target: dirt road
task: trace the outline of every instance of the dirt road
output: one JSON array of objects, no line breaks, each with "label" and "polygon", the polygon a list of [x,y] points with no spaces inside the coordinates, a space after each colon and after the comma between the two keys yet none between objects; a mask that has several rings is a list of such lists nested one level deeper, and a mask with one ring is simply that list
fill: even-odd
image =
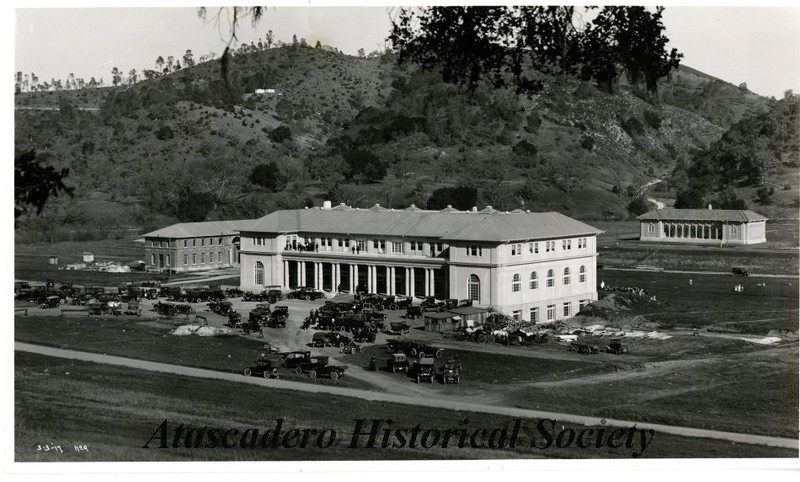
[{"label": "dirt road", "polygon": [[[601,420],[596,417],[497,406],[468,402],[464,402],[463,398],[439,396],[434,399],[428,391],[424,394],[415,393],[407,395],[294,382],[281,380],[246,377],[235,374],[120,357],[54,348],[18,342],[15,342],[15,350],[55,357],[100,363],[171,374],[264,386],[281,389],[315,393],[325,393],[333,395],[356,398],[369,401],[379,401],[452,410],[486,413],[531,419],[549,419],[589,426],[599,425]],[[665,425],[613,419],[605,419],[605,425],[628,428],[635,425],[640,429],[652,429],[657,432],[681,436],[714,439],[749,444],[770,446],[798,450],[798,439],[790,439]]]}]

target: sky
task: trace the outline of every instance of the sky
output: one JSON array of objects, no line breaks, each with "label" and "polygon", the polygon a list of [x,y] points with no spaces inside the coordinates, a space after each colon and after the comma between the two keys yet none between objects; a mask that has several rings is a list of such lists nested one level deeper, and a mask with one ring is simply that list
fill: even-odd
[{"label": "sky", "polygon": [[[153,69],[157,56],[181,58],[187,49],[191,49],[196,59],[209,52],[222,53],[230,36],[229,20],[224,16],[217,22],[212,19],[200,20],[194,7],[165,8],[154,5],[181,5],[173,1],[138,8],[102,7],[110,3],[69,3],[83,8],[40,8],[48,3],[35,0],[14,5],[14,71],[35,72],[41,81],[67,77],[70,72],[88,81],[92,77],[110,82],[112,67],[118,67],[121,71]],[[702,7],[680,7],[667,5],[663,21],[672,46],[684,53],[683,64],[737,85],[745,81],[750,90],[762,95],[780,98],[788,88],[800,93],[800,8],[776,2],[766,3],[772,7],[756,7],[743,3]],[[254,28],[248,20],[241,22],[237,32],[240,42],[258,41],[270,29],[277,39],[290,43],[294,34],[313,45],[318,40],[354,56],[361,47],[368,51],[383,48],[390,25],[390,15],[398,10],[389,6],[317,6],[344,3],[306,1],[311,7],[297,7],[298,2],[276,2]],[[142,5],[128,1],[123,4],[130,6]]]}]

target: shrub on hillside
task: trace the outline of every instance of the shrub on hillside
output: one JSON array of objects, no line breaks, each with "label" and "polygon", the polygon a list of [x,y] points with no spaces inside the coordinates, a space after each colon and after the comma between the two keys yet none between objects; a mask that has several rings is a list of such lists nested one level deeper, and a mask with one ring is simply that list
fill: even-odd
[{"label": "shrub on hillside", "polygon": [[658,130],[661,126],[662,120],[658,113],[652,110],[645,110],[644,113],[644,117],[645,123],[653,129]]},{"label": "shrub on hillside", "polygon": [[164,125],[155,132],[156,138],[163,141],[169,140],[174,138],[174,133],[170,126]]},{"label": "shrub on hillside", "polygon": [[271,191],[281,191],[285,186],[286,180],[274,161],[269,163],[261,164],[254,167],[251,171],[248,179],[251,183],[262,187]]},{"label": "shrub on hillside", "polygon": [[527,125],[525,129],[526,131],[531,133],[536,134],[541,126],[542,122],[542,117],[538,110],[534,110],[532,113],[527,116]]},{"label": "shrub on hillside", "polygon": [[634,217],[647,213],[650,209],[650,206],[647,200],[644,197],[640,196],[631,201],[627,206],[628,212]]},{"label": "shrub on hillside", "polygon": [[595,142],[594,138],[589,136],[583,136],[580,143],[581,147],[587,151],[592,151],[594,146]]},{"label": "shrub on hillside", "polygon": [[622,122],[621,126],[625,132],[632,137],[637,137],[644,133],[644,127],[642,123],[637,119],[632,117]]},{"label": "shrub on hillside", "polygon": [[427,203],[426,209],[437,210],[443,209],[449,205],[456,209],[463,210],[468,210],[477,204],[477,189],[474,187],[458,186],[456,187],[448,187],[437,189],[433,192]]},{"label": "shrub on hillside", "polygon": [[285,126],[279,126],[271,131],[269,135],[271,140],[277,143],[281,143],[285,140],[291,138],[291,131],[289,127]]}]

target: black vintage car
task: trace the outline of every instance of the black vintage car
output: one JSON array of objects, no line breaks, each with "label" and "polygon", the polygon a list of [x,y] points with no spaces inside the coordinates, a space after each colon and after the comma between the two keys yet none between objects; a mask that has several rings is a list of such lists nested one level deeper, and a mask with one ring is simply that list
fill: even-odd
[{"label": "black vintage car", "polygon": [[413,366],[409,370],[409,376],[415,379],[417,383],[425,382],[429,383],[433,383],[435,375],[434,359],[430,358],[418,359]]},{"label": "black vintage car", "polygon": [[223,316],[227,316],[230,312],[234,311],[232,302],[228,301],[211,301],[208,305],[209,310],[215,313]]},{"label": "black vintage car", "polygon": [[279,301],[283,300],[283,294],[281,290],[279,289],[271,289],[266,292],[266,299],[271,303],[276,303]]},{"label": "black vintage car", "polygon": [[394,353],[391,357],[387,359],[387,369],[388,369],[395,373],[399,371],[403,371],[408,372],[410,365],[409,361],[407,357],[404,353]]},{"label": "black vintage car", "polygon": [[444,350],[437,347],[408,340],[394,340],[390,339],[387,343],[388,349],[394,353],[404,353],[409,356],[413,357],[417,357],[421,359],[429,356],[439,358],[444,354]]},{"label": "black vintage car", "polygon": [[307,301],[319,299],[325,297],[324,292],[311,288],[305,287],[301,287],[287,294],[286,297],[288,299],[302,299]]},{"label": "black vintage car", "polygon": [[242,296],[242,300],[246,302],[261,302],[266,301],[266,292],[255,293],[247,291],[249,292],[244,292]]},{"label": "black vintage car", "polygon": [[341,348],[351,343],[352,341],[349,337],[345,336],[338,332],[318,332],[313,335],[312,342],[312,346],[318,347],[337,346]]},{"label": "black vintage car", "polygon": [[307,362],[311,355],[311,351],[295,351],[291,352],[279,353],[282,358],[282,367],[291,368],[295,368],[300,365]]},{"label": "black vintage car", "polygon": [[386,334],[395,335],[402,335],[410,332],[410,325],[404,322],[390,322],[388,328],[384,330]]},{"label": "black vintage car", "polygon": [[344,375],[346,367],[344,366],[339,366],[329,365],[329,357],[325,356],[309,357],[306,362],[299,364],[295,369],[295,373],[300,374],[307,373],[310,378],[316,378],[320,376],[324,377],[328,377],[335,380]]},{"label": "black vintage car", "polygon": [[62,303],[61,298],[55,295],[52,295],[47,297],[39,303],[39,308],[46,309],[51,308],[55,308],[59,307]]},{"label": "black vintage car", "polygon": [[244,293],[243,291],[237,288],[229,288],[225,290],[225,293],[228,298],[237,298],[241,297]]},{"label": "black vintage car", "polygon": [[279,378],[280,375],[278,370],[282,365],[283,360],[280,356],[270,355],[262,353],[255,362],[255,365],[245,368],[244,373],[245,376],[253,376],[251,375],[262,376],[265,378]]}]

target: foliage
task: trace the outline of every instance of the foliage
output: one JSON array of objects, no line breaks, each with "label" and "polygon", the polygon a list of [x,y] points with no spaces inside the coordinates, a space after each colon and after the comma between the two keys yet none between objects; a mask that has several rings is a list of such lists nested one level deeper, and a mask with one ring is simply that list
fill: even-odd
[{"label": "foliage", "polygon": [[634,217],[647,213],[650,209],[650,206],[647,200],[644,197],[640,196],[634,199],[628,203],[627,208],[628,212]]},{"label": "foliage", "polygon": [[595,141],[593,137],[587,136],[583,136],[580,143],[582,148],[588,151],[592,151],[594,147],[595,143]]},{"label": "foliage", "polygon": [[292,133],[290,128],[284,125],[282,125],[272,130],[269,135],[270,139],[277,143],[280,143],[287,139],[291,138]]},{"label": "foliage", "polygon": [[560,76],[579,76],[585,80],[596,79],[607,90],[623,71],[635,84],[643,80],[649,91],[656,91],[656,81],[677,67],[682,56],[674,48],[670,53],[665,50],[668,40],[663,34],[662,7],[652,13],[643,7],[604,7],[584,28],[580,28],[581,16],[574,6],[528,6],[506,7],[463,6],[459,7],[426,7],[418,11],[403,9],[393,22],[390,40],[399,53],[399,62],[411,60],[426,69],[440,69],[444,81],[475,89],[481,81],[487,81],[497,88],[513,84],[519,93],[534,94],[543,90],[542,73]]},{"label": "foliage", "polygon": [[183,188],[178,196],[177,217],[182,222],[196,222],[205,221],[208,214],[214,206],[214,199],[212,195],[208,193],[200,192],[195,191],[189,188]]},{"label": "foliage", "polygon": [[448,205],[456,209],[463,210],[468,210],[477,205],[477,199],[478,195],[477,188],[473,187],[459,186],[455,187],[445,187],[434,190],[426,205],[426,209],[437,210],[445,209]]},{"label": "foliage", "polygon": [[66,186],[63,181],[69,174],[69,169],[65,168],[60,171],[51,166],[46,166],[36,159],[36,151],[30,150],[16,153],[14,164],[14,171],[15,219],[24,214],[30,214],[33,209],[37,215],[41,214],[48,200],[51,196],[55,197],[62,193],[72,196],[75,188]]},{"label": "foliage", "polygon": [[359,185],[363,182],[376,182],[381,180],[386,176],[387,170],[383,162],[373,153],[369,151],[360,149],[354,149],[343,152],[342,156],[347,168],[346,176],[350,179],[355,180]]},{"label": "foliage", "polygon": [[700,190],[694,189],[685,189],[677,192],[674,207],[678,209],[699,209],[705,207],[704,198],[704,194]]},{"label": "foliage", "polygon": [[645,110],[643,114],[645,123],[653,129],[658,130],[661,126],[662,120],[658,113],[652,110],[648,109],[649,110]]},{"label": "foliage", "polygon": [[257,164],[251,171],[248,179],[251,183],[262,187],[270,191],[279,191],[283,190],[286,184],[286,180],[279,169],[275,162]]},{"label": "foliage", "polygon": [[644,127],[642,123],[638,119],[634,117],[630,117],[622,122],[621,126],[625,132],[629,134],[633,138],[640,136],[644,133]]}]

